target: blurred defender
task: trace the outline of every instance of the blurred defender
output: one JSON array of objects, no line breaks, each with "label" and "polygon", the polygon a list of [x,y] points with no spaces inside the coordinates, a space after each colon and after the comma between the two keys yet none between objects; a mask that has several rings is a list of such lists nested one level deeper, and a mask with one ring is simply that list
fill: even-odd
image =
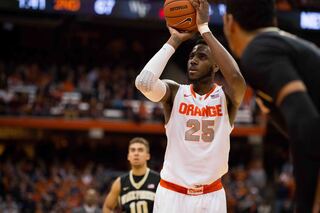
[{"label": "blurred defender", "polygon": [[[190,32],[181,33],[169,27],[171,37],[146,65],[136,79],[136,86],[144,95],[152,101],[163,103],[166,125],[167,145],[160,183],[157,190],[154,208],[154,213],[166,213],[170,212],[177,213],[212,212],[221,213],[226,212],[226,196],[220,178],[228,171],[228,158],[230,146],[230,135],[237,110],[242,100],[246,88],[245,83],[234,60],[213,35],[208,27],[209,13],[208,1],[190,1],[197,10],[197,26],[204,40],[196,45],[190,54],[188,62],[188,75],[191,85],[182,85],[170,80],[159,80],[160,76],[169,59],[181,43],[192,37],[194,33]],[[224,88],[215,84],[215,73],[220,69],[225,81]]]},{"label": "blurred defender", "polygon": [[110,191],[105,200],[103,208],[103,213],[107,213],[111,212],[117,207],[121,208],[121,212],[132,213],[153,213],[153,206],[156,188],[159,182],[160,178],[159,174],[157,172],[150,170],[147,166],[147,162],[150,158],[149,149],[149,144],[147,140],[143,138],[138,137],[133,139],[129,142],[128,155],[128,161],[130,162],[131,168],[130,172],[122,176],[117,178],[113,184]]},{"label": "blurred defender", "polygon": [[256,90],[257,94],[260,98],[260,104],[269,107],[271,119],[281,131],[288,135],[292,151],[295,178],[296,182],[296,212],[311,212],[319,172],[320,154],[320,142],[319,138],[320,128],[320,50],[314,44],[276,28],[275,9],[273,0],[227,0],[227,12],[224,18],[224,31],[232,51],[240,59],[242,72],[248,83]]}]

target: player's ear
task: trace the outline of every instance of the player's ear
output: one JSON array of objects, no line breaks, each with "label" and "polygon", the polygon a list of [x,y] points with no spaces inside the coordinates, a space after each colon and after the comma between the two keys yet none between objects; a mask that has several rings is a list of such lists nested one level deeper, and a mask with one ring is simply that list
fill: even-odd
[{"label": "player's ear", "polygon": [[233,15],[231,14],[225,13],[227,14],[224,14],[223,18],[223,22],[225,33],[227,33],[234,32],[235,22]]},{"label": "player's ear", "polygon": [[212,69],[214,73],[218,72],[219,70],[218,64],[217,66],[216,64],[212,66]]},{"label": "player's ear", "polygon": [[151,157],[149,152],[147,155],[147,160],[150,160]]}]

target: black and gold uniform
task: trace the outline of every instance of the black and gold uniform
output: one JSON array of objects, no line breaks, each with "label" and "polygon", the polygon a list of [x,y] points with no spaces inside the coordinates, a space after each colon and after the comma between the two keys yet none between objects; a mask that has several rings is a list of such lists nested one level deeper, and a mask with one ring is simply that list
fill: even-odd
[{"label": "black and gold uniform", "polygon": [[144,176],[133,176],[132,171],[120,177],[121,185],[121,189],[120,193],[119,202],[121,207],[121,211],[127,213],[152,213],[155,195],[158,184],[160,180],[160,176],[157,172],[147,169],[147,170]]}]

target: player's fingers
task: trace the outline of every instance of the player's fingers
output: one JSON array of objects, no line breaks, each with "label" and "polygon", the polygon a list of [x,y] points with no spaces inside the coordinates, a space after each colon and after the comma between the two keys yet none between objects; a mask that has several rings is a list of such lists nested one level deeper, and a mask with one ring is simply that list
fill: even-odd
[{"label": "player's fingers", "polygon": [[204,0],[199,0],[199,9],[203,9],[205,6],[206,1]]},{"label": "player's fingers", "polygon": [[190,32],[190,38],[194,37],[194,36],[197,32],[197,30],[193,30],[195,31]]},{"label": "player's fingers", "polygon": [[199,9],[201,10],[203,7],[203,1],[199,0]]},{"label": "player's fingers", "polygon": [[199,4],[198,0],[189,0],[189,1],[195,9],[199,8]]},{"label": "player's fingers", "polygon": [[169,30],[170,34],[178,34],[179,32],[175,29],[167,25],[167,27]]}]

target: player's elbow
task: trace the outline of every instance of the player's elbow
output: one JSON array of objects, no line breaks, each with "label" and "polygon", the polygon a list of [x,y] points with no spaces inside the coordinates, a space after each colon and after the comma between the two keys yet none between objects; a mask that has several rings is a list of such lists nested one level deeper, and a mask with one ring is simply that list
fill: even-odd
[{"label": "player's elbow", "polygon": [[236,85],[238,85],[235,93],[234,102],[233,100],[234,104],[235,105],[239,107],[241,105],[243,98],[245,94],[246,88],[246,84],[244,80],[243,78],[243,80],[239,80],[240,82]]},{"label": "player's elbow", "polygon": [[136,78],[135,81],[135,87],[139,90],[141,91],[143,89],[143,85],[140,73]]},{"label": "player's elbow", "polygon": [[105,202],[103,206],[103,213],[111,213],[113,210],[113,208],[112,208]]},{"label": "player's elbow", "polygon": [[136,88],[142,92],[142,93],[146,93],[151,91],[151,84],[150,80],[147,79],[149,78],[144,77],[146,76],[140,73],[136,78],[135,80],[135,84]]},{"label": "player's elbow", "polygon": [[239,75],[235,75],[232,82],[231,88],[232,90],[231,95],[231,99],[234,106],[238,107],[241,105],[246,89],[246,84],[244,79],[240,73]]}]

